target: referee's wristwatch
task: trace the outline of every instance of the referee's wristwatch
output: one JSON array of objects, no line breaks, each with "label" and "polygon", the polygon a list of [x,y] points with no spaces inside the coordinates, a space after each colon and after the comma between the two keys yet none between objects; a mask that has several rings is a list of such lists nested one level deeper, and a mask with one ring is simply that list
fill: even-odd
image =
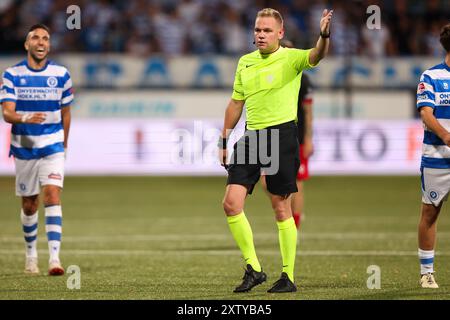
[{"label": "referee's wristwatch", "polygon": [[217,147],[221,149],[227,149],[227,138],[225,138],[219,137],[219,138],[218,142]]},{"label": "referee's wristwatch", "polygon": [[330,31],[327,33],[325,33],[321,31],[320,33],[320,37],[323,38],[330,38]]}]

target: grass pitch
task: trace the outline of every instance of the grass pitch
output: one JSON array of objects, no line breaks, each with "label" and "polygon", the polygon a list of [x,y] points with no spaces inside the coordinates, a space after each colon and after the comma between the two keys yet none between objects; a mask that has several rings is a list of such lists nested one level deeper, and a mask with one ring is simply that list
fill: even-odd
[{"label": "grass pitch", "polygon": [[[0,299],[276,299],[450,299],[450,231],[449,204],[445,203],[439,220],[437,254],[435,265],[440,290],[423,290],[418,287],[417,229],[420,207],[420,181],[418,177],[314,177],[306,183],[306,217],[300,234],[296,270],[296,282],[300,290],[294,294],[269,294],[265,291],[277,280],[281,271],[281,259],[278,247],[278,232],[268,200],[259,187],[249,199],[245,210],[253,229],[257,253],[269,278],[267,283],[257,287],[247,294],[233,294],[232,290],[242,280],[243,262],[228,229],[221,205],[225,184],[225,178],[123,177],[66,177],[63,199],[63,238],[61,256],[64,266],[77,265],[81,271],[81,290],[67,289],[68,274],[62,277],[50,277],[46,275],[48,257],[44,223],[44,211],[41,205],[38,242],[41,276],[28,276],[23,274],[24,260],[24,247],[19,215],[19,198],[14,197],[14,178],[2,177],[0,181]],[[375,264],[381,268],[381,290],[368,290],[367,285],[367,267]]]}]

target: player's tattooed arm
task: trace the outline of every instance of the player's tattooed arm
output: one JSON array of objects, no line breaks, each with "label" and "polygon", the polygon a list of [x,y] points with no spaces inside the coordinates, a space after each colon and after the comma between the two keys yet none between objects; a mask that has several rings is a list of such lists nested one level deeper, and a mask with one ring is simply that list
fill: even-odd
[{"label": "player's tattooed arm", "polygon": [[67,106],[63,108],[62,107],[61,112],[62,121],[64,132],[64,147],[66,150],[68,146],[69,130],[70,132],[71,117],[70,106]]}]

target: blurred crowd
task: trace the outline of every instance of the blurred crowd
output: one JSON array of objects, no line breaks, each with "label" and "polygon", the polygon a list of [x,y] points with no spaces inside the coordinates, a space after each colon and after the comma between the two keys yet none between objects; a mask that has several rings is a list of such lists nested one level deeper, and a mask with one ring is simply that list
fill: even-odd
[{"label": "blurred crowd", "polygon": [[[296,47],[305,48],[314,46],[319,34],[319,21],[324,8],[335,9],[332,25],[332,38],[331,55],[366,55],[372,57],[422,55],[440,56],[444,53],[439,43],[439,29],[445,24],[450,22],[450,0],[337,0],[331,1],[289,0],[85,0],[0,0],[0,54],[18,53],[23,52],[23,42],[28,28],[35,23],[45,23],[52,29],[52,52],[81,52],[94,53],[105,52],[126,53],[143,56],[159,53],[166,55],[207,54],[220,54],[237,55],[254,50],[253,39],[254,19],[257,11],[265,7],[271,7],[280,11],[285,21],[286,38],[292,41]],[[67,14],[65,9],[74,3],[81,8],[81,29],[69,31],[66,26]],[[378,5],[381,9],[381,28],[370,30],[365,23],[370,15],[365,11],[369,5]]]}]

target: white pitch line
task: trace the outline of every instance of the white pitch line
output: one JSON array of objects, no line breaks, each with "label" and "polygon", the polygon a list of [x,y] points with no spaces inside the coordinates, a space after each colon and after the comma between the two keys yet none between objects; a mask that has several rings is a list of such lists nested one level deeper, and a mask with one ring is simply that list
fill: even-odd
[{"label": "white pitch line", "polygon": [[[227,256],[234,255],[238,256],[240,254],[238,250],[169,250],[105,250],[101,249],[97,250],[67,249],[62,251],[64,255],[91,255],[114,256],[134,256],[132,255],[145,256],[183,255],[185,256],[206,255]],[[417,251],[393,251],[383,250],[380,251],[374,250],[307,250],[305,251],[297,251],[298,256],[412,256],[417,257]],[[0,249],[0,254],[5,255],[24,255],[24,250],[18,250]],[[259,250],[257,254],[274,256],[275,255],[280,255],[279,250]],[[435,252],[437,256],[450,256],[450,251]],[[44,254],[48,253],[47,250],[38,250],[39,254]]]},{"label": "white pitch line", "polygon": [[[63,242],[94,242],[101,241],[112,242],[161,241],[227,241],[231,239],[231,234],[170,234],[159,235],[151,234],[142,235],[117,235],[83,236],[63,236]],[[416,238],[418,234],[414,232],[394,233],[317,233],[312,232],[308,233],[299,233],[300,240],[390,240]],[[255,240],[277,240],[279,235],[276,232],[272,233],[258,233],[254,235]],[[9,243],[23,243],[23,237],[19,234],[16,236],[0,236],[0,242]],[[450,237],[450,233],[440,233],[438,237],[442,240]],[[45,236],[37,238],[39,242],[46,242]]]}]

